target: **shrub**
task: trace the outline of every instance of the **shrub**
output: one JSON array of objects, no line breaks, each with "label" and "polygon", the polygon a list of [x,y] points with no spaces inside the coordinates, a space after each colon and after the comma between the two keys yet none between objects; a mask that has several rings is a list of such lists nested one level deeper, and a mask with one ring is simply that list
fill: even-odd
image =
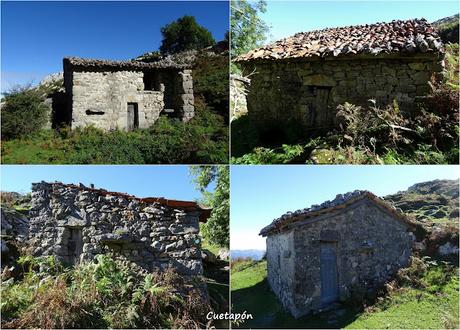
[{"label": "shrub", "polygon": [[186,124],[178,119],[170,119],[166,117],[160,117],[156,123],[150,128],[129,132],[117,131],[107,132],[91,127],[80,129],[70,133],[66,131],[62,133],[67,137],[72,145],[69,162],[86,164],[91,163],[108,163],[119,164],[134,163],[139,164],[172,163],[225,163],[228,159],[228,130],[225,126],[221,117],[206,109],[198,111],[193,119]]},{"label": "shrub", "polygon": [[[23,263],[30,265],[23,279],[14,283],[12,279],[2,283],[1,289],[2,297],[2,327],[7,328],[199,328],[204,326],[205,314],[211,309],[202,293],[196,289],[198,283],[191,289],[190,281],[169,269],[161,273],[148,274],[125,262],[106,255],[98,255],[95,261],[82,263],[73,268],[64,269],[56,264],[55,260],[29,257],[23,258]],[[35,267],[44,263],[49,267]]]},{"label": "shrub", "polygon": [[48,119],[47,117],[49,109],[44,103],[44,97],[37,89],[33,89],[28,86],[23,87],[17,87],[8,92],[4,98],[1,110],[1,136],[2,140],[7,140],[17,138],[21,138],[33,134],[41,129]]}]

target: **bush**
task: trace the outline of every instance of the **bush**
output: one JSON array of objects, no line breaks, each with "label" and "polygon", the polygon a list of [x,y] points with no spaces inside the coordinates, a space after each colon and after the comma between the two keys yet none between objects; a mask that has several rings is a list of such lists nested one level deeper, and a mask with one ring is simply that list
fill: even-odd
[{"label": "bush", "polygon": [[31,89],[29,85],[25,87],[18,87],[13,89],[6,94],[1,109],[1,136],[2,140],[8,140],[16,138],[21,138],[32,134],[40,130],[47,121],[47,117],[49,109],[44,103],[45,100],[43,95],[36,89]]}]

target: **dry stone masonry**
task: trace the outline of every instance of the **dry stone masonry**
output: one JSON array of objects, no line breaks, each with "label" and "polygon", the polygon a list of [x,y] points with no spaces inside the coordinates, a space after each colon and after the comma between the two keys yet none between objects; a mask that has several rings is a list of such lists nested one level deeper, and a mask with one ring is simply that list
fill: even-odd
[{"label": "dry stone masonry", "polygon": [[32,208],[30,212],[30,220],[29,239],[34,255],[53,255],[67,264],[74,264],[80,261],[95,259],[95,255],[109,253],[129,261],[147,271],[160,270],[171,267],[183,275],[202,275],[201,246],[199,231],[199,221],[206,221],[210,211],[202,208],[194,202],[178,201],[159,198],[141,198],[80,185],[70,185],[57,182],[53,183],[40,182],[32,184]]},{"label": "dry stone masonry", "polygon": [[408,264],[414,238],[412,222],[402,213],[386,202],[367,191],[356,191],[343,195],[339,195],[332,201],[293,212],[288,212],[261,230],[260,235],[267,237],[267,255],[268,281],[272,289],[283,305],[295,318],[327,307],[334,302],[347,300],[353,293],[371,291],[388,279],[400,268]]},{"label": "dry stone masonry", "polygon": [[[147,128],[154,124],[161,114],[177,117],[186,122],[194,117],[193,79],[189,64],[183,63],[175,63],[169,59],[148,63],[137,61],[112,61],[88,59],[70,57],[63,60],[64,70],[65,106],[55,112],[53,121],[55,127],[64,124],[70,125],[72,129],[91,125],[101,129],[108,130],[120,129],[129,131],[138,128]],[[58,94],[54,96],[53,101],[59,102]]]},{"label": "dry stone masonry", "polygon": [[297,124],[304,128],[323,128],[336,126],[336,106],[347,102],[366,106],[369,99],[375,99],[378,105],[383,105],[396,99],[403,108],[410,110],[417,98],[426,95],[430,89],[428,83],[433,75],[439,74],[443,68],[443,45],[435,29],[424,20],[408,20],[357,26],[334,28],[301,33],[255,50],[239,57],[235,61],[241,65],[245,75],[251,74],[251,86],[247,97],[249,114],[260,127],[283,124],[288,125]]}]

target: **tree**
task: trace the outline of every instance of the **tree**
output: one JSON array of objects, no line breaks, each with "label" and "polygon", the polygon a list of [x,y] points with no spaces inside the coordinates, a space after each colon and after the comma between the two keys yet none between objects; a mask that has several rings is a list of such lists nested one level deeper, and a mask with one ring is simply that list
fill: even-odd
[{"label": "tree", "polygon": [[263,20],[259,18],[259,13],[266,13],[266,2],[262,0],[249,2],[248,0],[231,0],[231,56],[236,57],[262,45],[266,38],[269,28],[267,24]]},{"label": "tree", "polygon": [[[194,177],[194,181],[197,187],[203,193],[203,201],[213,209],[208,220],[202,227],[203,233],[210,243],[219,246],[229,248],[229,210],[230,206],[229,195],[229,166],[190,166],[190,174]],[[215,183],[215,188],[213,192],[207,191],[211,183]]]},{"label": "tree", "polygon": [[199,25],[196,21],[195,17],[186,15],[160,29],[163,36],[162,44],[160,50],[162,54],[172,54],[193,49],[201,49],[215,44],[215,41],[210,31]]}]

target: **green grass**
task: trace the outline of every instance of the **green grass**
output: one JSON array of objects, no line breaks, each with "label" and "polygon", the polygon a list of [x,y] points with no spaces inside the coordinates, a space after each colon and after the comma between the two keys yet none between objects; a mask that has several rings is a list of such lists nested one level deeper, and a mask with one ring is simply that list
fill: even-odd
[{"label": "green grass", "polygon": [[67,129],[59,131],[45,130],[29,135],[25,138],[20,138],[2,141],[2,163],[8,164],[128,164],[209,163],[223,163],[228,162],[228,129],[224,123],[223,117],[215,113],[202,104],[193,119],[187,123],[162,117],[151,127],[147,129],[140,129],[133,132],[115,131],[106,132],[92,127],[71,131]]},{"label": "green grass", "polygon": [[208,240],[203,239],[202,244],[202,249],[206,249],[208,250],[217,256],[221,247],[212,244],[207,241]]},{"label": "green grass", "polygon": [[458,328],[458,303],[459,299],[458,288],[458,277],[453,276],[445,283],[439,279],[446,274],[440,266],[433,268],[423,275],[423,281],[428,286],[424,289],[419,289],[408,287],[404,287],[391,293],[383,299],[363,312],[358,312],[350,308],[344,308],[340,314],[333,311],[295,319],[286,312],[270,289],[266,279],[266,261],[254,262],[248,261],[239,264],[232,269],[231,284],[233,313],[240,313],[244,311],[252,314],[254,319],[238,325],[239,327],[262,328],[354,328],[368,329],[381,328],[422,328],[427,329]]}]

